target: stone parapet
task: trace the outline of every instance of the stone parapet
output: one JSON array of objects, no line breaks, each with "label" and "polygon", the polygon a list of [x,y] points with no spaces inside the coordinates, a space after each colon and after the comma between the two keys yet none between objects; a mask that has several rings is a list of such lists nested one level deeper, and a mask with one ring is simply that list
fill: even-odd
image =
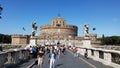
[{"label": "stone parapet", "polygon": [[26,49],[10,49],[12,50],[3,51],[5,52],[0,52],[0,62],[1,60],[0,64],[0,68],[6,68],[7,65],[11,64],[15,64],[19,63],[23,60],[24,60],[28,59],[29,53]]},{"label": "stone parapet", "polygon": [[112,66],[112,67],[116,68],[120,68],[120,59],[119,61],[120,57],[120,51],[112,50],[110,50],[99,48],[85,47],[78,47],[78,49],[81,55],[84,55],[87,49],[88,58],[91,58],[97,61],[99,61],[106,65]]}]

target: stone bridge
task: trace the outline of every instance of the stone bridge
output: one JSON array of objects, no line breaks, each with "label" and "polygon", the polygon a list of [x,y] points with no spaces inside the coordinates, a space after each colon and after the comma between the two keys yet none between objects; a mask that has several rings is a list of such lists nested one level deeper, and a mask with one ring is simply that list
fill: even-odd
[{"label": "stone bridge", "polygon": [[[71,68],[80,68],[79,66],[81,65],[81,68],[88,68],[88,67],[91,68],[113,68],[111,67],[116,68],[120,68],[120,51],[114,50],[109,50],[101,48],[91,48],[81,47],[77,47],[79,51],[79,53],[80,55],[78,60],[76,60],[76,63],[74,63],[75,59],[73,59],[73,54],[70,48],[69,50],[68,48],[67,53],[62,59],[64,60],[61,62],[65,63],[63,65],[63,67],[62,66],[60,67],[57,68],[62,68],[71,66],[72,65],[73,67],[69,67]],[[6,68],[13,65],[13,66],[17,64],[22,65],[22,67],[14,67],[17,68],[28,68],[32,66],[34,66],[31,68],[37,68],[37,65],[32,64],[37,60],[33,59],[31,60],[28,59],[29,54],[27,50],[23,48],[21,49],[13,49],[0,52],[0,68]],[[85,59],[83,56],[86,50],[87,50],[88,55],[89,59]],[[24,62],[26,60],[30,60],[28,61],[29,62]],[[87,65],[89,66],[86,67],[86,65]],[[46,56],[46,58],[45,61],[47,58]],[[75,66],[76,64],[76,67],[74,67]],[[78,61],[79,59],[80,61]],[[45,66],[44,68],[46,68]],[[70,61],[72,62],[69,62]],[[99,63],[100,62],[102,63]],[[20,64],[21,63],[23,64]],[[67,65],[69,66],[66,66]]]}]

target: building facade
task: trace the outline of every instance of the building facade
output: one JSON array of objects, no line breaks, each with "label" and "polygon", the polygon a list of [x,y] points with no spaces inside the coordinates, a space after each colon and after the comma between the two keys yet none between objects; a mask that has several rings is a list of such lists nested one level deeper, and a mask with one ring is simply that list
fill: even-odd
[{"label": "building facade", "polygon": [[20,44],[24,44],[22,45],[27,44],[29,44],[30,36],[26,35],[14,34],[16,35],[12,35],[12,44],[16,44],[14,45]]},{"label": "building facade", "polygon": [[53,18],[52,21],[52,23],[47,25],[43,26],[40,27],[40,39],[47,39],[45,38],[49,39],[58,40],[62,40],[66,39],[70,37],[73,39],[75,39],[75,35],[76,37],[78,33],[78,27],[74,25],[70,25],[66,24],[66,20],[63,18]]}]

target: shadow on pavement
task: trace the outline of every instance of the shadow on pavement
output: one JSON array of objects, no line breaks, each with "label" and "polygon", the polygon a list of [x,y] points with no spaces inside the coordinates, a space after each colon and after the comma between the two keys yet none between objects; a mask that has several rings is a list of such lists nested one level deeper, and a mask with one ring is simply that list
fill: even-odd
[{"label": "shadow on pavement", "polygon": [[56,63],[55,68],[58,68],[64,64],[57,64]]}]

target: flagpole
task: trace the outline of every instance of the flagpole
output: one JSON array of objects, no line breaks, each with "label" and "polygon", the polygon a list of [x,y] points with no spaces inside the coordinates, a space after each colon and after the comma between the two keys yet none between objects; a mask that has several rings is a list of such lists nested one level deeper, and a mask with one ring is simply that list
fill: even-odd
[{"label": "flagpole", "polygon": [[24,36],[23,32],[24,34],[23,29],[22,27],[22,29],[22,35]]},{"label": "flagpole", "polygon": [[24,37],[25,30],[24,26],[22,29],[22,33]]}]

